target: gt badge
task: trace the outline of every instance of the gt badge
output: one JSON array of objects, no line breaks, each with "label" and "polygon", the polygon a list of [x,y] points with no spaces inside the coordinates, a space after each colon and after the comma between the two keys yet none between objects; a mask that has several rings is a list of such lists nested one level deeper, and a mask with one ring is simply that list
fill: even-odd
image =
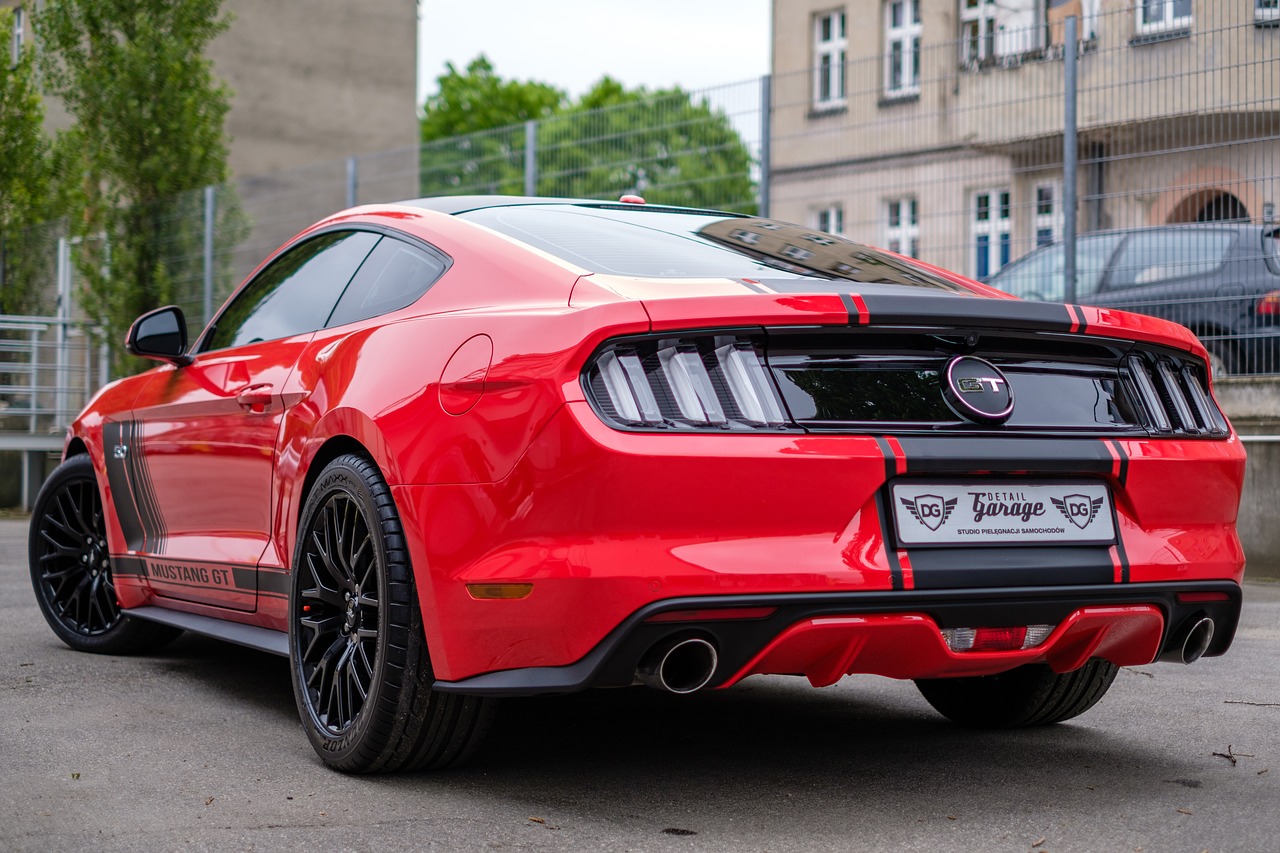
[{"label": "gt badge", "polygon": [[971,356],[956,356],[946,364],[943,380],[943,394],[946,401],[955,412],[966,419],[980,424],[1002,424],[1012,415],[1014,401],[1012,387],[1002,372],[988,361]]}]

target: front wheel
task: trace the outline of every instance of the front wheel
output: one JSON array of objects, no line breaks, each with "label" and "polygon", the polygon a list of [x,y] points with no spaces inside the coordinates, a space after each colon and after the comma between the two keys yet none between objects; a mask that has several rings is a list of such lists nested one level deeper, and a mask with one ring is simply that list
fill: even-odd
[{"label": "front wheel", "polygon": [[1045,665],[1026,665],[1007,672],[991,676],[916,680],[916,685],[927,701],[941,714],[956,723],[976,728],[1005,729],[1053,724],[1078,716],[1093,707],[1105,694],[1118,672],[1118,667],[1107,661],[1095,658],[1076,671],[1058,674]]},{"label": "front wheel", "polygon": [[33,507],[29,539],[29,563],[33,587],[41,611],[56,635],[67,645],[78,651],[112,654],[124,654],[158,648],[181,634],[180,629],[130,618],[123,613],[116,595],[107,543],[105,517],[92,462],[88,455],[81,454],[68,459],[58,466],[43,485]]},{"label": "front wheel", "polygon": [[367,773],[439,768],[460,763],[476,748],[492,715],[492,700],[436,692],[404,533],[390,491],[375,465],[364,457],[348,453],[325,466],[304,505],[295,552],[289,618],[292,681],[300,716],[314,749],[328,765],[344,772]]}]

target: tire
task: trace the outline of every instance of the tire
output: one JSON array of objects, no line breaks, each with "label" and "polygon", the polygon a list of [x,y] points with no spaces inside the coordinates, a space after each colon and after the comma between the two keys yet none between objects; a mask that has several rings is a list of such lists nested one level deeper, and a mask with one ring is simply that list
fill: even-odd
[{"label": "tire", "polygon": [[1212,341],[1205,344],[1208,354],[1211,376],[1214,381],[1238,375],[1240,371],[1239,360],[1234,349],[1229,342],[1222,341]]},{"label": "tire", "polygon": [[493,700],[433,691],[434,676],[426,644],[414,580],[402,527],[390,491],[375,465],[363,456],[347,454],[329,463],[318,477],[303,510],[294,557],[289,612],[290,665],[295,698],[307,736],[321,759],[332,768],[348,773],[378,773],[441,768],[461,763],[473,753],[488,729],[494,709]]},{"label": "tire", "polygon": [[917,680],[915,684],[932,707],[953,722],[970,727],[992,729],[1009,729],[1053,724],[1078,716],[1093,707],[1105,694],[1118,672],[1118,667],[1107,661],[1095,658],[1076,671],[1058,674],[1045,665],[1028,665],[994,676]]},{"label": "tire", "polygon": [[70,458],[57,467],[43,485],[34,504],[29,537],[29,562],[33,588],[41,611],[56,635],[68,646],[79,651],[108,654],[129,654],[158,648],[182,634],[180,629],[126,617],[117,600],[107,545],[103,506],[91,459],[86,453]]}]

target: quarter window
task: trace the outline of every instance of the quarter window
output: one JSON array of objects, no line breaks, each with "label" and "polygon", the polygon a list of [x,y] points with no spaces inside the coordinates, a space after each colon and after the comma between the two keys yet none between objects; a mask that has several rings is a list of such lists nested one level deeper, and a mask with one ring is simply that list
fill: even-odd
[{"label": "quarter window", "polygon": [[919,257],[918,201],[913,197],[904,197],[885,201],[885,245],[889,250],[915,258]]},{"label": "quarter window", "polygon": [[322,234],[290,249],[274,261],[243,288],[217,318],[213,327],[200,348],[202,352],[285,338],[314,331],[324,327],[343,290],[380,238],[374,233],[345,231]]},{"label": "quarter window", "polygon": [[1137,17],[1137,28],[1139,33],[1146,33],[1189,28],[1192,23],[1192,7],[1191,0],[1138,0],[1136,9]]},{"label": "quarter window", "polygon": [[1010,194],[1008,189],[979,190],[973,194],[972,211],[973,257],[972,273],[975,278],[984,280],[1010,262]]},{"label": "quarter window", "polygon": [[920,50],[922,31],[920,12],[920,0],[890,0],[885,5],[886,49],[885,94],[892,97],[919,93],[920,61]]},{"label": "quarter window", "polygon": [[833,11],[816,15],[814,22],[814,108],[823,109],[843,106],[845,97],[845,70],[847,46],[845,12]]},{"label": "quarter window", "polygon": [[1222,264],[1233,240],[1232,232],[1172,229],[1135,233],[1122,248],[1113,265],[1107,283],[1108,289],[1120,289],[1143,286],[1180,278],[1211,273]]},{"label": "quarter window", "polygon": [[369,255],[341,297],[326,326],[330,327],[358,321],[401,309],[415,302],[445,272],[446,264],[442,259],[401,241],[389,237],[383,239]]}]

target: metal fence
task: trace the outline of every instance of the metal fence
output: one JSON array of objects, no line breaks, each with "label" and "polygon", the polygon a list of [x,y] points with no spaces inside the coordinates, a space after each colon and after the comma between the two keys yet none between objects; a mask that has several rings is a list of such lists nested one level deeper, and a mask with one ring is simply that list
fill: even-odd
[{"label": "metal fence", "polygon": [[[817,0],[780,5],[774,28],[789,26],[784,17],[802,15],[793,44],[775,43],[775,64],[795,70],[754,81],[645,99],[407,148],[243,179],[173,200],[161,235],[177,301],[197,332],[241,279],[272,250],[312,222],[342,207],[438,194],[500,193],[613,198],[632,191],[658,202],[762,212],[896,250],[1009,288],[1029,298],[1064,299],[1071,259],[1076,300],[1158,314],[1192,325],[1230,372],[1280,371],[1268,340],[1280,327],[1280,263],[1269,231],[1280,190],[1280,32],[1273,0],[1177,0],[1117,4],[974,0],[901,0],[848,7],[871,18],[855,20]],[[74,319],[76,245],[54,226],[34,229],[3,248],[6,271],[20,259],[26,279],[38,282],[25,310]],[[1077,38],[1069,42],[1064,11],[1082,9]],[[1074,254],[1061,248],[1073,224],[1079,236]],[[1076,145],[1065,116],[1074,90]]]}]

